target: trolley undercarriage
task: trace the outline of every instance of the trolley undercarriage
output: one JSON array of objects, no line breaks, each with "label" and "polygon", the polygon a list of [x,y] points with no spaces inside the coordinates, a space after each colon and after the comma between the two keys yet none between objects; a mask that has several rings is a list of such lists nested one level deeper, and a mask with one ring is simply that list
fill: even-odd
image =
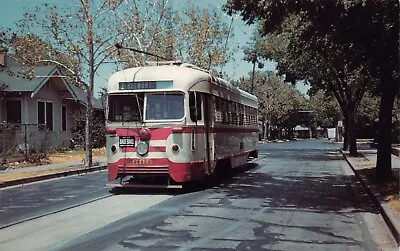
[{"label": "trolley undercarriage", "polygon": [[115,188],[113,187],[120,188],[163,188],[182,189],[183,185],[172,180],[172,178],[167,174],[160,174],[156,175],[131,175],[121,176],[118,183],[107,183],[107,187]]}]

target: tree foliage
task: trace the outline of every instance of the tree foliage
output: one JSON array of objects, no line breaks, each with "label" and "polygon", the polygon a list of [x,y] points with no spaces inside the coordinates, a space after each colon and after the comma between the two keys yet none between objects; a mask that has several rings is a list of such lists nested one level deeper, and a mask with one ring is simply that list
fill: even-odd
[{"label": "tree foliage", "polygon": [[366,92],[361,101],[358,109],[356,118],[357,126],[357,132],[358,138],[375,138],[376,141],[376,122],[379,116],[379,97],[372,95],[370,92]]},{"label": "tree foliage", "polygon": [[[255,44],[257,49],[263,57],[275,60],[278,64],[277,69],[280,74],[285,75],[287,81],[295,83],[297,79],[301,79],[311,84],[314,88],[326,90],[337,98],[346,122],[348,132],[354,131],[355,123],[355,112],[365,90],[366,86],[369,82],[366,81],[368,74],[362,65],[343,63],[343,57],[352,55],[357,56],[356,50],[346,49],[351,47],[344,44],[339,47],[334,45],[333,38],[338,35],[329,30],[324,31],[325,38],[321,40],[319,35],[315,33],[315,28],[312,23],[306,21],[300,16],[291,14],[281,23],[279,28],[266,37],[262,37],[257,40]],[[349,137],[352,144],[350,144],[350,151],[356,155],[356,144],[355,137]],[[352,136],[354,133],[348,133]]]},{"label": "tree foliage", "polygon": [[308,100],[308,109],[312,111],[312,116],[313,122],[318,126],[325,128],[332,128],[336,127],[338,121],[341,120],[341,115],[339,106],[336,100],[331,96],[326,94],[325,90],[319,90],[309,97],[311,98]]},{"label": "tree foliage", "polygon": [[[284,82],[281,77],[278,76],[272,72],[268,72],[256,71],[254,75],[254,89],[253,94],[259,98],[259,105],[260,119],[266,123],[266,131],[265,136],[269,138],[270,127],[276,127],[281,129],[285,128],[289,130],[296,126],[298,121],[294,120],[293,117],[298,111],[306,108],[306,98],[296,89],[290,84]],[[252,73],[249,73],[249,77],[240,78],[239,85],[245,91],[251,92],[251,86],[253,79]]]},{"label": "tree foliage", "polygon": [[231,49],[225,47],[227,39],[232,38],[233,34],[230,29],[230,26],[222,21],[221,16],[216,10],[201,9],[192,5],[184,11],[184,15],[181,19],[181,24],[180,33],[177,38],[177,44],[178,58],[180,58],[184,61],[192,63],[206,69],[210,69],[224,66],[229,60],[232,55]]},{"label": "tree foliage", "polygon": [[[156,6],[153,8],[140,8],[136,5],[130,7],[127,14],[133,13],[133,20],[127,20],[123,28],[127,32],[142,31],[137,33],[131,39],[125,38],[121,41],[124,46],[152,53],[171,60],[180,60],[183,62],[194,64],[202,68],[211,69],[224,66],[228,62],[232,55],[232,49],[225,47],[226,39],[233,37],[233,35],[228,24],[223,21],[220,13],[215,10],[202,9],[192,4],[178,12],[167,6],[168,1],[161,1],[159,2],[150,0],[145,3],[152,3]],[[122,62],[127,62],[127,66],[132,66],[145,65],[147,61],[151,61],[160,60],[155,57],[129,51],[120,51],[118,57]]]},{"label": "tree foliage", "polygon": [[[173,24],[176,19],[174,12],[168,5],[168,0],[162,0],[158,1],[148,0],[142,1],[133,0],[120,2],[130,2],[114,13],[121,18],[121,22],[116,28],[122,36],[115,39],[116,42],[121,43],[122,46],[136,49],[141,51],[148,52],[173,60],[174,58],[175,29]],[[120,50],[114,56],[120,61],[124,63],[126,67],[131,67],[145,65],[147,61],[157,61],[157,58],[148,55],[127,50]]]},{"label": "tree foliage", "polygon": [[71,75],[67,69],[73,69],[77,67],[77,62],[73,56],[67,52],[54,49],[52,45],[44,40],[36,34],[24,34],[18,35],[14,32],[12,35],[8,35],[7,48],[11,48],[12,57],[18,62],[22,64],[24,72],[27,77],[33,77],[29,75],[30,73],[31,67],[38,64],[43,65],[52,65],[54,61],[55,61],[64,66],[59,66],[59,69],[66,80],[72,83],[76,83],[76,76]]}]

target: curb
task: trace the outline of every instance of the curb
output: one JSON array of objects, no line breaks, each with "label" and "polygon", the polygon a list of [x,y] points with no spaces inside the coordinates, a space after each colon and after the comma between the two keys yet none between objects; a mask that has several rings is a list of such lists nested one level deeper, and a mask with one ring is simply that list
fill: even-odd
[{"label": "curb", "polygon": [[101,166],[97,166],[88,168],[81,168],[74,170],[67,171],[50,174],[42,175],[31,177],[18,179],[9,181],[1,182],[0,183],[0,188],[2,188],[19,185],[25,184],[51,179],[62,177],[63,177],[91,172],[99,171],[107,169],[107,165],[99,165]]},{"label": "curb", "polygon": [[373,199],[374,203],[378,206],[379,210],[383,217],[385,221],[397,242],[398,246],[400,243],[400,225],[394,214],[391,211],[391,210],[387,204],[383,202],[383,198],[379,193],[375,187],[367,184],[367,180],[360,175],[355,169],[342,150],[340,150],[340,151],[353,172],[359,180],[362,185],[365,189],[370,197]]}]

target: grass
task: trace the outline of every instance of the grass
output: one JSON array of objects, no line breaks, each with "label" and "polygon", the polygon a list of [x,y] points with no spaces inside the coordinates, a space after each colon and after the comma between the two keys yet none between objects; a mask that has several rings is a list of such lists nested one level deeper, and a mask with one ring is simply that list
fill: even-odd
[{"label": "grass", "polygon": [[[49,154],[47,159],[48,159],[49,164],[53,164],[69,162],[76,162],[80,161],[83,163],[85,159],[85,151],[83,150],[70,150],[68,151]],[[106,154],[105,147],[101,148],[92,150],[92,157],[95,158],[101,158],[106,157]]]},{"label": "grass", "polygon": [[[11,168],[22,168],[32,166],[42,165],[63,163],[74,162],[80,162],[84,163],[85,159],[85,150],[63,150],[59,151],[52,151],[46,154],[40,153],[36,153],[31,155],[27,162],[22,154],[15,154],[12,156],[7,157],[7,166]],[[105,147],[101,148],[92,150],[92,155],[93,159],[106,157],[106,152]]]},{"label": "grass", "polygon": [[17,172],[13,173],[1,174],[0,172],[0,184],[3,182],[11,181],[25,178],[29,178],[39,176],[52,174],[56,173],[65,172],[73,170],[73,168],[71,167],[62,167],[64,168],[52,169],[47,169],[32,171]]},{"label": "grass", "polygon": [[377,182],[375,172],[376,174],[376,170],[375,165],[367,164],[363,168],[358,170],[359,174],[368,180],[369,183],[374,185],[377,189],[385,202],[391,207],[396,216],[400,216],[400,203],[399,184],[400,176],[399,178],[400,168],[393,168],[392,171],[393,175],[391,179],[384,182]]},{"label": "grass", "polygon": [[[45,155],[36,155],[44,158],[29,159],[31,161],[25,161],[23,156],[14,154],[9,160],[11,160],[6,167],[12,169],[21,168],[21,171],[15,172],[0,173],[0,183],[20,179],[33,177],[38,176],[70,171],[74,170],[74,167],[62,167],[54,169],[55,168],[43,168],[39,170],[31,170],[27,169],[23,170],[25,167],[41,165],[48,164],[53,164],[73,162],[80,162],[84,163],[85,155],[85,151],[81,150],[67,150],[63,151],[58,152],[54,151],[47,154],[47,157],[42,157]],[[93,149],[92,153],[94,161],[97,158],[103,158],[107,155],[104,147],[99,149]]]}]

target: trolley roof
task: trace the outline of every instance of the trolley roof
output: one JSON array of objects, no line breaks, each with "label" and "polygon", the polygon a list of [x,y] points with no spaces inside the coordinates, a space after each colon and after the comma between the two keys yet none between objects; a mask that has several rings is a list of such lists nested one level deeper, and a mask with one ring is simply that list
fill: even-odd
[{"label": "trolley roof", "polygon": [[213,94],[227,99],[245,104],[254,107],[258,107],[258,102],[257,97],[242,90],[221,78],[213,76],[205,70],[189,64],[182,64],[178,65],[169,65],[149,66],[129,68],[115,73],[109,78],[108,85],[108,94],[119,94],[137,92],[170,91],[196,91]]}]

